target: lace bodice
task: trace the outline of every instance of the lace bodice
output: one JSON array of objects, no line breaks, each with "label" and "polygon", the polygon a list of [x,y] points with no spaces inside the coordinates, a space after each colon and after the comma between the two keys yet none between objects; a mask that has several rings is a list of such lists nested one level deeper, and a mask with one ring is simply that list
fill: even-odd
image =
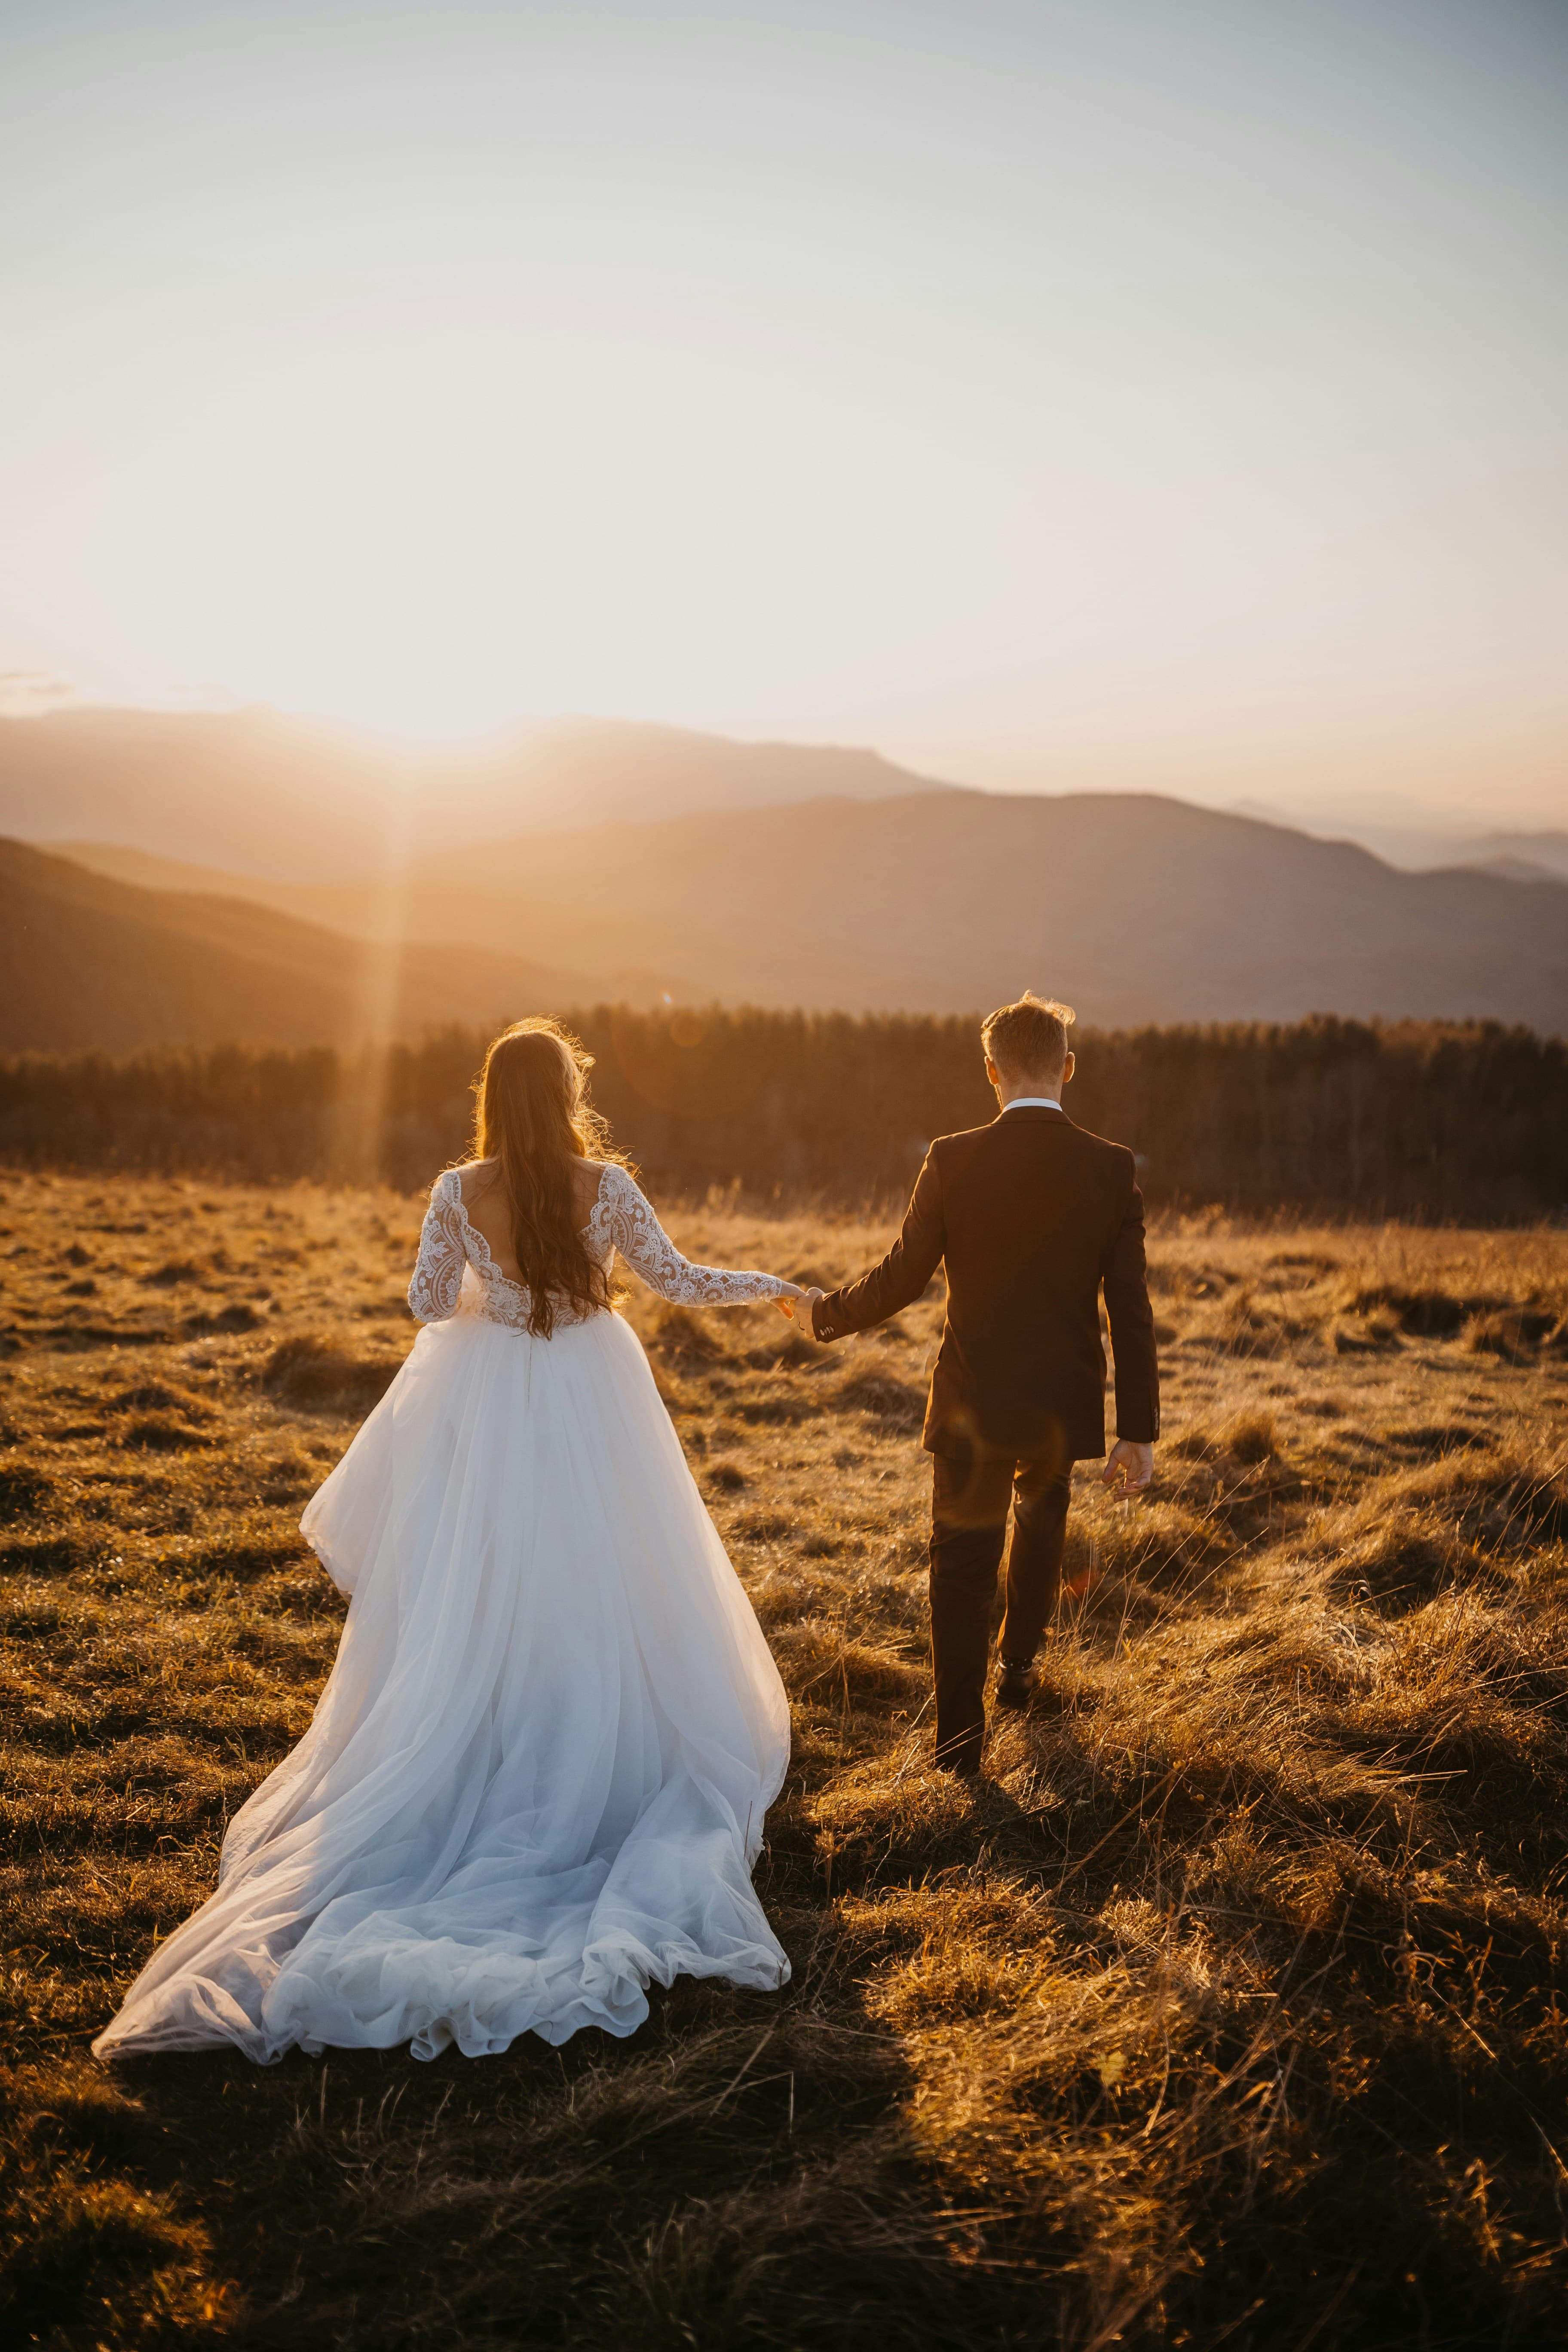
[{"label": "lace bodice", "polygon": [[[780,1297],[789,1286],[765,1272],[721,1269],[690,1263],[674,1247],[647,1198],[626,1171],[610,1163],[603,1171],[595,1201],[582,1234],[591,1255],[607,1268],[615,1250],[650,1288],[669,1300],[701,1305],[740,1304]],[[486,1240],[470,1223],[463,1202],[460,1169],[447,1169],[436,1181],[421,1234],[417,1260],[408,1290],[409,1307],[422,1324],[449,1319],[465,1307],[481,1318],[525,1330],[531,1307],[530,1293],[497,1268]],[[564,1306],[556,1318],[558,1325],[582,1321],[581,1314]]]}]

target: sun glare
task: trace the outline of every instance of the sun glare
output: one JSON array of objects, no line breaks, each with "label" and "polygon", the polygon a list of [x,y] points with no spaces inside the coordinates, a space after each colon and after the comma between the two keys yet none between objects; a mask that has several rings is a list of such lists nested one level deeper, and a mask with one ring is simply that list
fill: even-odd
[{"label": "sun glare", "polygon": [[357,14],[336,1],[311,15],[310,72],[260,16],[61,10],[0,32],[0,194],[31,223],[0,275],[18,367],[5,390],[0,710],[47,708],[64,677],[88,698],[163,704],[227,698],[336,717],[410,746],[482,740],[531,713],[579,710],[751,735],[865,741],[974,782],[1253,789],[1279,761],[1342,790],[1370,743],[1376,782],[1411,786],[1463,742],[1466,790],[1559,796],[1568,698],[1544,614],[1568,601],[1563,307],[1552,219],[1563,176],[1549,37],[1527,82],[1521,17],[1394,45],[1373,17],[1269,16],[1215,0],[1174,40],[1156,12],[854,12],[800,29],[740,10],[718,37],[687,11],[399,11],[367,46]]}]

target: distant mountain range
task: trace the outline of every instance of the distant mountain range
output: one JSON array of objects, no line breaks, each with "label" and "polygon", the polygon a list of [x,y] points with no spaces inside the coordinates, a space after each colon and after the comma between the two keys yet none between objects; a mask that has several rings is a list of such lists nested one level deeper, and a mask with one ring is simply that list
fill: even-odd
[{"label": "distant mountain range", "polygon": [[1259,801],[1236,803],[1232,813],[1307,834],[1313,838],[1352,840],[1403,871],[1431,871],[1453,866],[1503,875],[1505,878],[1568,880],[1568,832],[1560,829],[1527,830],[1468,829],[1450,824],[1394,822],[1365,811],[1296,812]]},{"label": "distant mountain range", "polygon": [[[1568,832],[1550,829],[1535,831],[1495,831],[1479,835],[1449,835],[1442,845],[1441,854],[1429,861],[1430,866],[1462,866],[1479,871],[1501,872],[1521,879],[1568,881]],[[1405,863],[1402,857],[1388,862]]]},{"label": "distant mountain range", "polygon": [[59,1049],[222,1038],[338,1039],[606,998],[942,1012],[980,1011],[1029,984],[1067,996],[1093,1024],[1294,1018],[1314,1011],[1391,1017],[1489,1017],[1568,1030],[1568,835],[1475,836],[1473,867],[1406,872],[1354,845],[1315,838],[1270,813],[1224,814],[1152,795],[984,793],[911,776],[864,751],[741,743],[658,727],[563,719],[468,751],[413,753],[264,709],[191,715],[78,709],[0,722],[0,833],[21,836],[0,850],[0,1045]]},{"label": "distant mountain range", "polygon": [[[0,833],[46,846],[61,841],[135,849],[163,860],[287,884],[342,883],[404,866],[412,858],[527,833],[757,808],[823,798],[880,800],[962,787],[911,773],[863,749],[740,741],[666,726],[574,718],[533,723],[476,745],[418,751],[261,707],[222,712],[166,712],[82,705],[26,718],[0,718]],[[1459,866],[1515,878],[1568,877],[1568,831],[1467,830],[1410,803],[1378,798],[1296,810],[1259,798],[1228,811],[1318,839],[1349,839],[1405,871]]]},{"label": "distant mountain range", "polygon": [[926,782],[864,750],[742,742],[658,726],[568,719],[521,728],[499,742],[441,751],[415,751],[266,709],[181,714],[84,707],[0,721],[0,834],[42,845],[59,840],[127,845],[155,856],[287,883],[344,880],[402,865],[411,856],[542,828],[753,807],[834,795],[869,799],[907,795]]},{"label": "distant mountain range", "polygon": [[11,845],[6,887],[31,892],[26,956],[7,950],[5,1044],[125,1045],[182,1036],[333,1036],[604,999],[741,1002],[840,1010],[982,1011],[1029,985],[1066,996],[1091,1025],[1296,1018],[1316,1011],[1381,1017],[1489,1017],[1568,1031],[1568,885],[1459,871],[1402,874],[1360,848],[1153,796],[987,794],[929,787],[896,799],[835,799],[519,835],[424,855],[380,882],[304,886],[157,861],[144,850],[77,845],[71,856],[113,870],[89,878],[80,864]]},{"label": "distant mountain range", "polygon": [[1523,882],[1568,882],[1568,835],[1501,835],[1490,837],[1494,842],[1524,840],[1537,845],[1537,855],[1528,857],[1510,850],[1500,849],[1496,855],[1463,861],[1468,870],[1489,874],[1502,878]]}]

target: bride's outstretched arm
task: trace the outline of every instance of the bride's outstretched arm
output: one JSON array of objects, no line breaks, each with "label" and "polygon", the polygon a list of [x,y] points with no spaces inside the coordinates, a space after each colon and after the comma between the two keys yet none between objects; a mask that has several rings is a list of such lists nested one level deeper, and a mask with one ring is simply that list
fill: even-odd
[{"label": "bride's outstretched arm", "polygon": [[460,1208],[460,1181],[455,1171],[447,1171],[436,1181],[421,1232],[417,1261],[406,1293],[410,1310],[422,1324],[448,1319],[457,1310],[466,1262]]},{"label": "bride's outstretched arm", "polygon": [[727,1305],[790,1297],[797,1295],[798,1286],[760,1271],[736,1271],[697,1265],[684,1258],[666,1234],[646,1196],[625,1171],[612,1164],[605,1167],[590,1223],[600,1235],[613,1242],[627,1264],[654,1290],[668,1299],[691,1304]]}]

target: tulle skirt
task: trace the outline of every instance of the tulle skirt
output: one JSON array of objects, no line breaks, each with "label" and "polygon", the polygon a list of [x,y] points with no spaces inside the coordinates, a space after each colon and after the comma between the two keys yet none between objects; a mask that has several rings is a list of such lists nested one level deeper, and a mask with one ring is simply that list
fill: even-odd
[{"label": "tulle skirt", "polygon": [[411,2044],[415,2056],[497,2053],[525,2031],[559,2043],[587,2024],[624,2036],[647,2014],[647,1985],[683,1974],[775,1990],[790,1972],[750,1880],[765,1818],[788,1761],[788,1705],[765,1642],[689,1472],[638,1340],[621,1318],[605,1312],[541,1340],[469,1312],[421,1330],[406,1364],[304,1514],[303,1530],[351,1605],[336,1663],[307,1736],[233,1820],[214,1896],[157,1950],[94,2049],[99,2055],[231,2043],[259,2062],[289,2049]]}]

